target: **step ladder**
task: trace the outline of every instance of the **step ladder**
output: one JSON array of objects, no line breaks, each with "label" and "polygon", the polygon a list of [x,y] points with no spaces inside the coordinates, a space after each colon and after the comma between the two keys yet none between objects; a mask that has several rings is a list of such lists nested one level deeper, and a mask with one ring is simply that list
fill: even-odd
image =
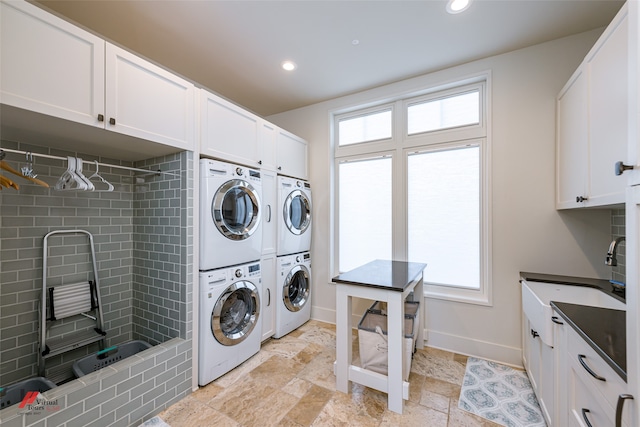
[{"label": "step ladder", "polygon": [[[106,333],[103,329],[103,320],[93,236],[88,231],[77,229],[73,230],[58,230],[50,232],[43,237],[43,270],[42,291],[40,309],[40,343],[38,352],[39,362],[39,376],[45,376],[45,367],[47,359],[92,343],[98,342],[100,350],[104,349]],[[47,283],[48,269],[48,254],[49,238],[55,235],[85,235],[88,240],[93,271],[93,279],[72,284],[64,284],[48,287]],[[82,316],[95,322],[94,326],[53,337],[49,337],[50,328],[60,320],[72,317],[73,316]],[[63,372],[49,373],[49,378],[56,383],[54,376],[60,376],[60,380],[66,379]],[[50,310],[47,316],[47,306]]]}]

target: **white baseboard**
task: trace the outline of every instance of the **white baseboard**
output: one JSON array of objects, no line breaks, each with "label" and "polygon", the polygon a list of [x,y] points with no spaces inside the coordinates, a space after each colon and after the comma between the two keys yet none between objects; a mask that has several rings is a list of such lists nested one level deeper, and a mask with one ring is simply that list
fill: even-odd
[{"label": "white baseboard", "polygon": [[523,368],[522,355],[522,349],[484,341],[477,340],[467,337],[462,337],[431,330],[429,330],[429,339],[425,341],[425,346],[436,348],[453,352],[464,355],[477,357],[522,369]]}]

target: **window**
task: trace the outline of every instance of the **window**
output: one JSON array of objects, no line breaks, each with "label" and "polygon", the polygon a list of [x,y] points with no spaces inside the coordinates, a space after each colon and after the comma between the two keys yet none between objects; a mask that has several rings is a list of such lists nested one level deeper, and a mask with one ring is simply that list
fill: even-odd
[{"label": "window", "polygon": [[390,157],[373,158],[344,161],[339,164],[339,250],[339,264],[342,271],[347,271],[374,259],[390,259],[392,255],[392,204],[391,200],[392,192],[392,161]]},{"label": "window", "polygon": [[408,119],[408,134],[411,135],[419,133],[476,124],[479,124],[480,117],[479,98],[479,91],[476,90],[469,93],[459,94],[438,99],[421,102],[409,105],[407,109]]},{"label": "window", "polygon": [[434,90],[411,97],[400,97],[384,105],[334,115],[334,150],[336,181],[336,232],[335,261],[337,272],[344,272],[375,259],[395,259],[426,263],[425,276],[425,294],[430,297],[490,305],[490,236],[489,147],[487,137],[487,76],[479,76],[475,82],[444,90]]},{"label": "window", "polygon": [[343,146],[360,143],[391,138],[392,134],[392,110],[385,110],[383,111],[376,111],[354,117],[348,117],[338,120],[338,145]]},{"label": "window", "polygon": [[478,145],[421,152],[409,155],[407,168],[408,178],[408,261],[428,262],[428,267],[424,273],[424,280],[429,283],[474,289],[480,289],[480,273],[479,266],[480,236],[480,150]]}]

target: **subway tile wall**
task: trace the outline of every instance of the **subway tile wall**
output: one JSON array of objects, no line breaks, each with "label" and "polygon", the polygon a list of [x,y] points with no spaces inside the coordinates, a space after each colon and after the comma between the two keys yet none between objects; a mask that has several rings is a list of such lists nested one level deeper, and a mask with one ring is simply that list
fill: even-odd
[{"label": "subway tile wall", "polygon": [[[94,234],[105,326],[109,346],[138,338],[154,344],[165,343],[140,354],[154,351],[164,371],[146,375],[153,383],[143,380],[153,397],[145,396],[143,405],[131,391],[134,387],[141,392],[141,384],[134,384],[127,378],[111,378],[107,370],[102,374],[107,380],[92,383],[93,390],[87,396],[107,396],[118,390],[110,405],[102,405],[94,425],[127,425],[148,417],[190,392],[191,378],[191,308],[193,296],[191,292],[193,253],[192,247],[193,223],[193,153],[185,153],[133,163],[6,141],[0,141],[0,147],[60,156],[80,156],[88,163],[85,170],[94,171],[93,160],[105,163],[173,171],[175,175],[146,176],[142,183],[135,172],[100,167],[100,174],[115,186],[114,192],[61,192],[31,184],[19,178],[14,179],[21,186],[19,191],[8,189],[0,193],[0,384],[5,385],[37,375],[38,313],[42,282],[42,237],[51,230],[81,228]],[[87,243],[80,237],[50,239],[48,284],[71,283],[92,276]],[[35,173],[52,186],[66,169],[66,161],[35,158]],[[75,359],[98,350],[96,344],[47,360],[47,369],[67,371]],[[54,334],[87,325],[82,321],[60,321]],[[55,415],[61,426],[76,416],[71,409],[64,408]],[[18,171],[23,162],[23,156],[7,153],[7,161]],[[139,405],[134,411],[125,411],[119,402],[126,395],[126,405],[136,401]],[[133,357],[123,365],[134,371],[141,358]],[[66,388],[77,386],[78,380],[57,388],[59,394]],[[25,421],[24,426],[34,424],[37,417]],[[10,408],[1,415],[6,421],[9,414]],[[105,412],[113,405],[117,410]],[[171,368],[165,362],[172,359]]]},{"label": "subway tile wall", "polygon": [[[626,284],[626,242],[622,241],[619,245],[616,252],[617,266],[612,267],[612,279]],[[626,230],[625,209],[615,209],[611,211],[611,230],[612,240],[615,240],[616,238],[625,236]]]}]

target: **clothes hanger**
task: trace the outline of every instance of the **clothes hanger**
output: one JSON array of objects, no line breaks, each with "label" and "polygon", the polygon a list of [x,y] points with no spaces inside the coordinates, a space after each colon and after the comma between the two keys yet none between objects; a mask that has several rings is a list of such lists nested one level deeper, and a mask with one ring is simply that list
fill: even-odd
[{"label": "clothes hanger", "polygon": [[82,179],[76,174],[77,158],[69,156],[67,158],[68,160],[67,169],[58,180],[54,188],[60,191],[85,190],[88,188],[86,182]]},{"label": "clothes hanger", "polygon": [[0,189],[1,191],[2,187],[13,188],[17,190],[19,189],[19,186],[15,183],[9,179],[1,175],[0,176]]},{"label": "clothes hanger", "polygon": [[84,183],[86,187],[84,190],[89,191],[94,191],[95,187],[93,183],[84,175],[82,171],[83,169],[83,159],[78,157],[76,157],[76,167],[74,171],[75,175]]},{"label": "clothes hanger", "polygon": [[95,190],[93,191],[100,192],[111,192],[114,190],[114,186],[100,175],[99,174],[99,165],[97,160],[94,160],[96,168],[95,172],[88,178],[90,180],[96,178],[98,178],[100,181],[108,186],[108,188],[103,190]]},{"label": "clothes hanger", "polygon": [[0,160],[0,168],[9,172],[22,178],[30,181],[34,183],[42,186],[48,188],[49,186],[47,183],[39,179],[30,177],[24,176],[19,172],[12,168],[6,161],[2,160]]}]

